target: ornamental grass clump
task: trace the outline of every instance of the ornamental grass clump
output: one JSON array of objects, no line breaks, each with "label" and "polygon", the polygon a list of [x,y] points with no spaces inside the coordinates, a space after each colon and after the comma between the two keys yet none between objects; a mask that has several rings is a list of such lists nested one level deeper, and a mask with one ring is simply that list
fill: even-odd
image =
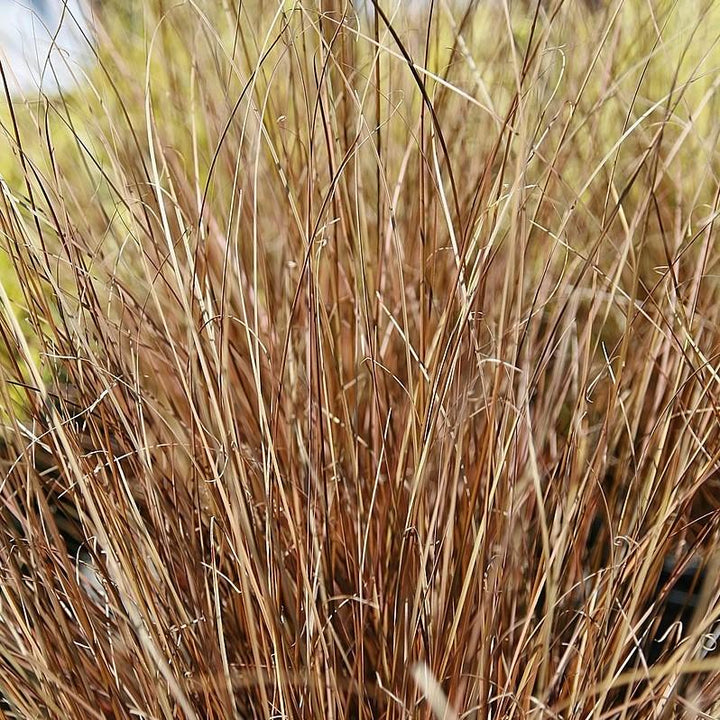
[{"label": "ornamental grass clump", "polygon": [[87,79],[60,95],[23,98],[4,93],[0,166],[0,406],[2,410],[0,580],[0,716],[13,718],[127,718],[703,718],[719,716],[720,413],[718,265],[720,4],[712,2],[359,3],[151,2],[106,2],[94,9]]}]

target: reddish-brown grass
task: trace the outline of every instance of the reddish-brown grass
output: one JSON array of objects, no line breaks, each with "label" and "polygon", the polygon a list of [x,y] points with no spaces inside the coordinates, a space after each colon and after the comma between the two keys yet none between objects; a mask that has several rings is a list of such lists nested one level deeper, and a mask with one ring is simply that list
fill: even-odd
[{"label": "reddish-brown grass", "polygon": [[[720,660],[707,647],[718,622],[719,386],[717,76],[713,3],[613,2],[594,9],[570,2],[433,4],[412,10],[379,2],[377,13],[333,2],[276,5],[190,2],[174,6],[155,0],[140,6],[128,27],[111,2],[98,20],[98,69],[73,96],[6,105],[1,130],[10,154],[1,167],[0,240],[7,256],[0,325],[5,350],[0,392],[4,415],[0,605],[0,716],[11,718],[627,718],[716,717]],[[697,565],[711,579],[693,594],[694,609],[668,630],[673,584]]]}]

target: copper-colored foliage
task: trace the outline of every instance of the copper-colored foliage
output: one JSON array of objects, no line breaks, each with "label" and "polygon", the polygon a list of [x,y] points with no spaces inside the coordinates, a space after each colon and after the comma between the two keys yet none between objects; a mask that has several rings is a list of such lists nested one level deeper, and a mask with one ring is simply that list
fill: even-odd
[{"label": "copper-colored foliage", "polygon": [[7,158],[0,159],[2,473],[0,477],[0,714],[10,718],[508,718],[623,718],[718,717],[718,636],[718,444],[717,149],[709,114],[718,92],[712,6],[690,20],[659,3],[482,3],[376,4],[168,3],[156,1],[98,7],[95,68],[73,94],[36,103],[7,102],[1,119]]}]

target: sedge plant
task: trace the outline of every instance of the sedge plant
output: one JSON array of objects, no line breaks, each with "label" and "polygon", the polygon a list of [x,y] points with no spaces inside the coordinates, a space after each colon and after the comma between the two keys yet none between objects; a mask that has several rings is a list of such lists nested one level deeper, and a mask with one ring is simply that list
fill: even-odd
[{"label": "sedge plant", "polygon": [[[718,577],[720,418],[718,265],[720,4],[711,0],[612,0],[605,2],[223,2],[149,0],[98,5],[87,41],[94,62],[73,89],[23,99],[4,93],[0,161],[2,500],[0,607],[0,716],[11,718],[593,718],[718,718],[720,659],[712,652],[720,610]],[[689,570],[693,578],[681,617],[663,620]]]}]

